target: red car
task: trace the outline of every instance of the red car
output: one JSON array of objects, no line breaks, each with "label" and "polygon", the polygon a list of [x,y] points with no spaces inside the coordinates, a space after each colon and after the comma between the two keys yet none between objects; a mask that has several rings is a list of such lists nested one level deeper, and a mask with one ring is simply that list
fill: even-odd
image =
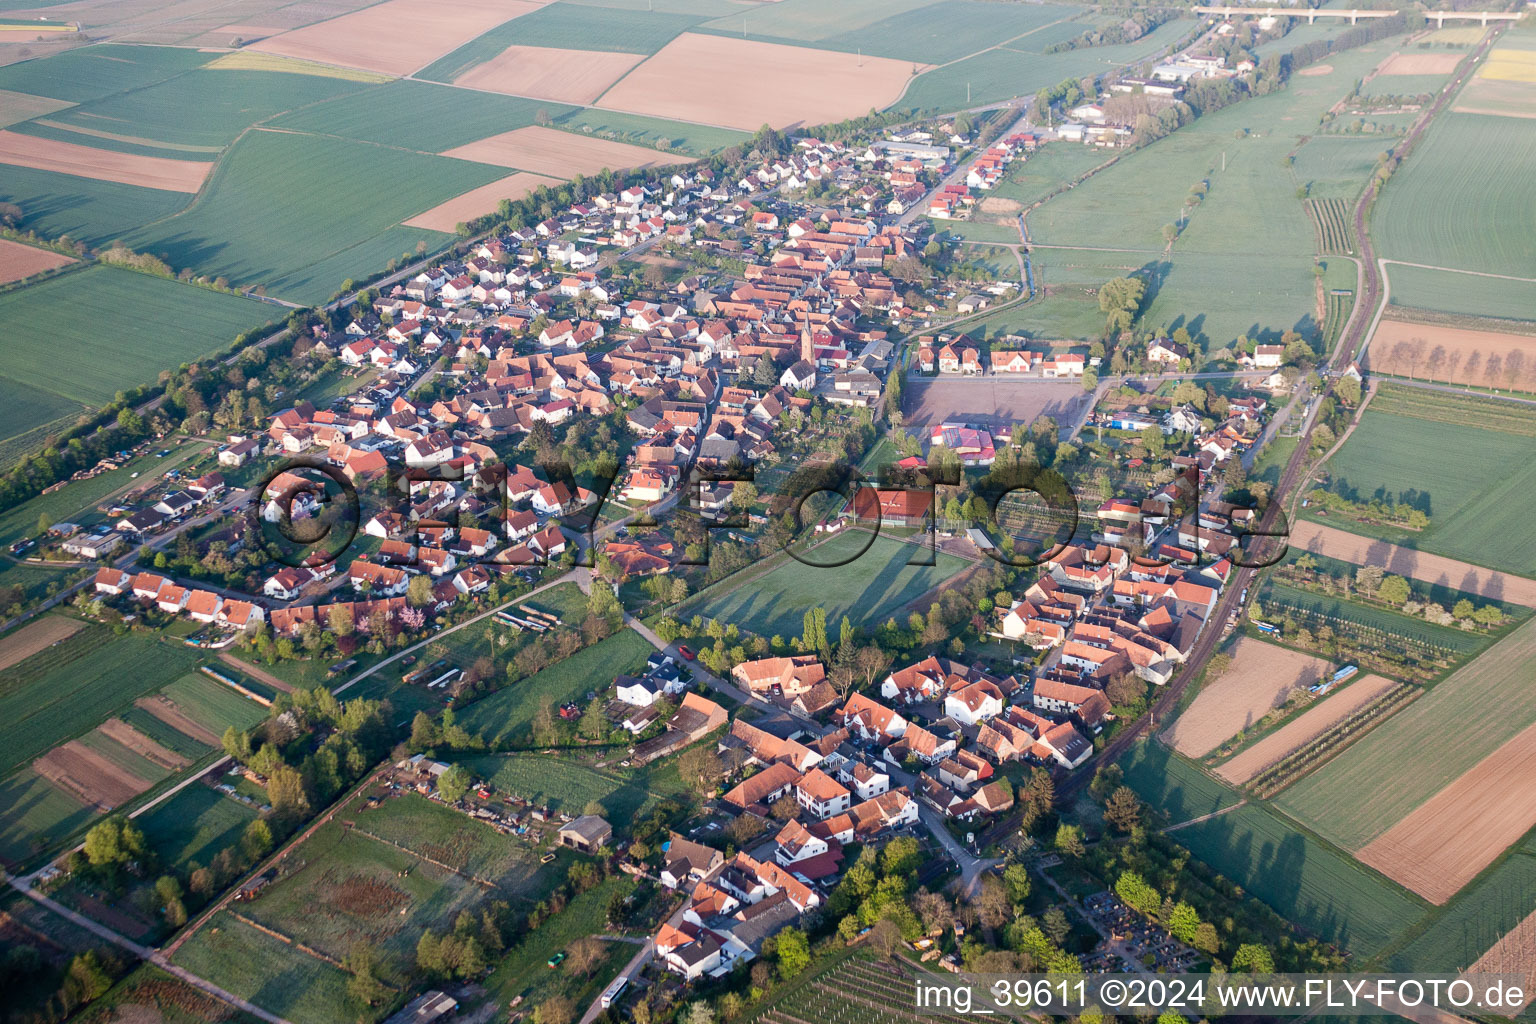
[{"label": "red car", "polygon": [[678,651],[684,659],[691,661],[695,660],[696,654],[691,649],[684,645],[679,645]]}]

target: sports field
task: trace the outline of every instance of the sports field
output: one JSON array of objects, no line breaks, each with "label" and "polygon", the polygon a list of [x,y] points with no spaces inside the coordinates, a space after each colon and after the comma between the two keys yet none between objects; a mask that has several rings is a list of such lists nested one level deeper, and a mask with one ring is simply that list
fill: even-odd
[{"label": "sports field", "polygon": [[[175,268],[188,267],[247,286],[264,285],[270,293],[299,303],[328,299],[346,278],[366,275],[423,241],[430,251],[448,240],[440,233],[395,227],[403,220],[448,199],[505,176],[501,168],[325,137],[257,130],[244,136],[227,154],[201,196],[187,211],[129,237],[130,246],[162,256]],[[293,181],[304,180],[306,188],[295,190]]]},{"label": "sports field", "polygon": [[1407,502],[1429,514],[1430,526],[1419,533],[1333,517],[1322,521],[1340,528],[1475,564],[1536,576],[1536,551],[1515,539],[1524,536],[1524,509],[1536,495],[1536,464],[1528,460],[1529,438],[1461,423],[1437,422],[1371,409],[1329,464],[1329,490],[1355,500],[1381,499]]},{"label": "sports field", "polygon": [[[276,318],[276,310],[260,302],[109,266],[93,266],[0,296],[0,319],[10,325],[6,342],[7,360],[0,381],[0,399],[26,395],[34,388],[87,406],[109,403],[119,390],[153,381],[159,372],[228,347],[238,334]],[[0,437],[36,424],[12,423],[12,416],[0,412]]]},{"label": "sports field", "polygon": [[1529,169],[1536,164],[1536,119],[1502,117],[1453,111],[1440,114],[1409,158],[1391,180],[1373,211],[1372,224],[1380,254],[1389,258],[1455,268],[1521,276],[1514,268],[1536,268],[1536,236],[1528,228],[1536,219],[1536,193],[1529,188]]},{"label": "sports field", "polygon": [[[1528,685],[1536,659],[1536,619],[1528,621],[1431,689],[1429,693],[1383,723],[1312,775],[1297,782],[1276,798],[1276,804],[1326,837],[1350,849],[1360,849],[1478,763],[1485,756],[1536,720],[1536,692]],[[1447,722],[1454,722],[1455,742],[1445,742]]]},{"label": "sports field", "polygon": [[593,646],[588,647],[528,678],[513,684],[461,710],[457,721],[470,732],[481,735],[492,745],[528,746],[531,738],[528,727],[540,708],[568,701],[584,702],[587,690],[604,691],[619,674],[632,674],[643,665],[653,648],[633,630],[625,629]]},{"label": "sports field", "polygon": [[925,558],[925,549],[880,535],[860,554],[870,535],[862,530],[835,535],[806,556],[823,565],[850,558],[847,563],[830,569],[807,565],[786,556],[763,576],[750,569],[708,591],[687,606],[684,615],[701,614],[764,636],[799,636],[805,612],[812,607],[825,608],[829,630],[846,615],[853,621],[877,626],[893,615],[905,621],[904,606],[931,588],[956,576],[967,564],[965,560],[939,552],[934,566],[912,566],[906,562]]}]

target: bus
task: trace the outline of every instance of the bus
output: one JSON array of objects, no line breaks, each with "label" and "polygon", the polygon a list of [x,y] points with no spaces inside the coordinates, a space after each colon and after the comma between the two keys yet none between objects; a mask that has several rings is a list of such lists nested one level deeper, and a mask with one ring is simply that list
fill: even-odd
[{"label": "bus", "polygon": [[628,981],[627,977],[621,975],[602,992],[600,999],[600,1006],[604,1009],[610,1008],[623,990],[627,987]]}]

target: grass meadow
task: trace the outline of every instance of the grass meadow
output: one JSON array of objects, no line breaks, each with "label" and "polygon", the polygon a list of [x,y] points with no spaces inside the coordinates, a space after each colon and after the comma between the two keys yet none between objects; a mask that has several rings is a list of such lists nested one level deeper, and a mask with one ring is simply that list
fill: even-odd
[{"label": "grass meadow", "polygon": [[[36,389],[87,405],[105,405],[121,389],[152,382],[159,372],[227,348],[238,334],[274,319],[274,308],[253,300],[110,266],[94,266],[0,295],[0,319],[8,324],[6,378],[28,389]],[[29,424],[13,423],[9,414],[0,414],[0,437],[18,432]],[[0,399],[9,400],[10,395],[0,391]]]},{"label": "grass meadow", "polygon": [[679,612],[682,617],[698,614],[735,624],[758,635],[800,635],[805,612],[812,607],[825,608],[829,631],[846,615],[854,621],[877,625],[892,615],[903,615],[902,607],[939,583],[951,579],[967,565],[964,559],[938,552],[935,566],[907,565],[908,560],[924,557],[923,548],[886,537],[876,537],[861,555],[860,550],[870,539],[868,532],[852,531],[836,535],[806,556],[822,564],[848,557],[849,563],[832,568],[807,565],[786,555],[768,573],[756,576],[751,568],[700,594]]},{"label": "grass meadow", "polygon": [[[184,212],[130,236],[129,244],[158,255],[177,268],[189,267],[246,286],[263,285],[273,294],[298,302],[318,302],[337,292],[344,279],[373,273],[386,261],[423,243],[429,251],[443,245],[449,235],[398,227],[399,222],[452,197],[505,176],[506,169],[335,138],[259,130],[243,137],[227,154],[196,201]],[[305,181],[307,188],[294,190],[295,180]]]},{"label": "grass meadow", "polygon": [[347,974],[337,967],[310,956],[242,922],[227,910],[218,912],[175,952],[171,962],[211,981],[230,992],[298,1024],[333,1024],[337,1021],[352,1019],[352,1010],[346,991]]},{"label": "grass meadow", "polygon": [[1393,176],[1373,210],[1372,228],[1381,256],[1413,262],[1501,274],[1530,275],[1515,268],[1536,268],[1536,236],[1529,228],[1536,216],[1536,197],[1529,187],[1529,169],[1536,164],[1536,120],[1456,112],[1441,113],[1405,164]]},{"label": "grass meadow", "polygon": [[1390,149],[1393,140],[1377,137],[1318,134],[1298,150],[1292,169],[1297,180],[1308,189],[1308,197],[1353,199],[1359,194],[1376,168],[1379,156]]},{"label": "grass meadow", "polygon": [[[1430,692],[1381,724],[1317,771],[1286,789],[1274,803],[1324,836],[1348,849],[1360,849],[1536,719],[1536,692],[1529,686],[1529,667],[1536,656],[1536,619],[1529,620],[1499,641],[1486,652],[1433,687]],[[1455,743],[1444,742],[1448,722],[1455,722]]]},{"label": "grass meadow", "polygon": [[568,701],[584,702],[588,690],[604,691],[618,674],[634,674],[654,649],[636,632],[626,629],[592,646],[588,647],[528,678],[512,684],[461,710],[457,722],[472,733],[480,735],[493,745],[510,743],[526,744],[531,740],[529,727],[539,708]]},{"label": "grass meadow", "polygon": [[1383,499],[1406,502],[1429,514],[1430,526],[1419,532],[1332,518],[1329,525],[1480,565],[1526,575],[1536,574],[1536,551],[1520,541],[1525,535],[1525,509],[1536,496],[1536,464],[1529,459],[1529,438],[1464,423],[1436,422],[1411,416],[1370,410],[1341,450],[1329,461],[1329,490],[1355,500]]},{"label": "grass meadow", "polygon": [[662,768],[633,770],[603,769],[576,763],[568,759],[528,753],[488,755],[469,758],[461,763],[479,778],[485,779],[498,791],[511,793],[547,806],[553,811],[579,815],[587,804],[594,801],[603,805],[603,816],[615,822],[631,821],[655,800],[678,794],[683,790],[676,775]]},{"label": "grass meadow", "polygon": [[258,816],[256,810],[202,783],[192,783],[137,818],[137,824],[143,829],[150,847],[167,867],[184,874],[194,862],[206,866],[220,850],[236,844],[246,826]]}]

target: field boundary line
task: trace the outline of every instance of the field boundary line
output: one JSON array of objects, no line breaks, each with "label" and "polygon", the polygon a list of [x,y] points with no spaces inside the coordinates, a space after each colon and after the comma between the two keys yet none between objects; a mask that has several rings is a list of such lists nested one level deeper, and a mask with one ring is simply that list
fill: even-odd
[{"label": "field boundary line", "polygon": [[277,930],[264,925],[231,909],[228,914],[233,918],[248,926],[314,958],[338,968],[343,968],[341,962],[307,945],[284,934]]},{"label": "field boundary line", "polygon": [[430,864],[486,888],[492,889],[520,899],[527,898],[503,888],[500,884],[463,871],[356,825],[343,822],[346,831],[358,833],[368,838],[392,847],[417,859]]},{"label": "field boundary line", "polygon": [[1165,834],[1221,816],[1244,806],[1249,802],[1245,798],[1231,805],[1203,815],[1164,827],[1161,831]]}]

